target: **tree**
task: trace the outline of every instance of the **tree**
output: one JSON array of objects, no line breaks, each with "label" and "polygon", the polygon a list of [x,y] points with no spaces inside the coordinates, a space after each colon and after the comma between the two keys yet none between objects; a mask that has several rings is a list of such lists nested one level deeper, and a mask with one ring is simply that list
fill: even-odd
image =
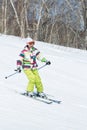
[{"label": "tree", "polygon": [[3,0],[2,5],[2,31],[5,35],[7,32],[7,0]]},{"label": "tree", "polygon": [[34,39],[37,40],[39,40],[51,43],[66,46],[73,47],[85,49],[86,48],[86,44],[84,44],[87,38],[84,37],[87,36],[86,32],[87,28],[87,13],[86,8],[87,10],[86,4],[87,6],[87,0],[38,0],[0,0],[0,29],[1,33],[9,34],[18,36],[25,37],[29,36]]},{"label": "tree", "polygon": [[87,48],[87,1],[85,0],[84,1],[83,5],[84,4],[83,6],[84,10],[84,17],[85,29],[85,40],[86,50]]}]

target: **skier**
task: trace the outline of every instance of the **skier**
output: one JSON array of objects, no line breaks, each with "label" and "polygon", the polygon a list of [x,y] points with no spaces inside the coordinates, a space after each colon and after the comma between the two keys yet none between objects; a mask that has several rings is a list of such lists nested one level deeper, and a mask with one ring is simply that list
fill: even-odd
[{"label": "skier", "polygon": [[46,96],[43,91],[43,85],[40,77],[38,71],[37,67],[38,67],[36,60],[38,59],[39,60],[42,62],[45,62],[47,66],[48,65],[49,65],[52,63],[49,61],[44,57],[42,57],[40,51],[36,48],[34,47],[35,43],[35,42],[36,41],[32,40],[27,42],[25,47],[24,48],[21,52],[19,56],[19,59],[17,61],[17,70],[20,74],[21,70],[21,68],[22,68],[29,81],[26,89],[26,94],[31,97],[35,96],[34,95],[34,87],[36,87],[37,91],[37,95],[40,97],[44,97]]}]

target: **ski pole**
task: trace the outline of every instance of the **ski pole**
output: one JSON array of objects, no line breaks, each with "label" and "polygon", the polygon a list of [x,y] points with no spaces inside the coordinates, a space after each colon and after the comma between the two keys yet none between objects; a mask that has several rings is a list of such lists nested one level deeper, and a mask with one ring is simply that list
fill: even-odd
[{"label": "ski pole", "polygon": [[[6,79],[18,73],[19,73],[16,69],[16,72],[5,77],[5,79]],[[44,65],[38,68],[38,70],[39,70],[46,66],[47,64]]]},{"label": "ski pole", "polygon": [[38,70],[39,70],[46,66],[47,64],[44,65],[38,68]]},{"label": "ski pole", "polygon": [[18,73],[18,71],[5,77],[5,79],[6,79]]}]

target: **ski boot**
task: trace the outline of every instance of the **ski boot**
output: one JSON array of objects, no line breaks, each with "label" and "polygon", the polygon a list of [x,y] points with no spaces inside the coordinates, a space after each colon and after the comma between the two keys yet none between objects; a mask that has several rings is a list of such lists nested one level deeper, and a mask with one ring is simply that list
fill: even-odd
[{"label": "ski boot", "polygon": [[34,97],[36,95],[32,92],[27,92],[27,96],[32,97]]},{"label": "ski boot", "polygon": [[46,94],[42,92],[38,92],[37,95],[39,97],[47,99],[45,98],[47,98]]}]

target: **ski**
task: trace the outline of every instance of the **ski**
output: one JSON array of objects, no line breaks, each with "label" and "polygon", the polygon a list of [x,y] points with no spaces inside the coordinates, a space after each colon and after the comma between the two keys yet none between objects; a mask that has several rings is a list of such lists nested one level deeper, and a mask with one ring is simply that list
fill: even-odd
[{"label": "ski", "polygon": [[50,98],[48,98],[48,100],[53,102],[54,103],[60,104],[62,101]]},{"label": "ski", "polygon": [[52,104],[53,102],[50,100],[46,98],[47,99],[36,96],[31,97],[26,95],[26,93],[19,93],[22,95],[28,97],[26,98],[30,98],[44,103],[48,104]]},{"label": "ski", "polygon": [[[29,97],[31,98],[37,100],[41,102],[43,102],[47,104],[55,103],[60,104],[61,102],[62,101],[52,98],[51,98],[48,96],[47,96],[44,98],[38,97],[36,94],[34,97]],[[28,95],[25,93],[22,93],[20,94],[25,96],[28,97],[30,96],[26,96]]]},{"label": "ski", "polygon": [[[54,103],[55,103],[59,104],[63,101],[59,100],[53,96],[49,94],[45,94],[47,95],[47,99],[53,102]],[[51,96],[51,97],[50,98],[50,96]]]}]

